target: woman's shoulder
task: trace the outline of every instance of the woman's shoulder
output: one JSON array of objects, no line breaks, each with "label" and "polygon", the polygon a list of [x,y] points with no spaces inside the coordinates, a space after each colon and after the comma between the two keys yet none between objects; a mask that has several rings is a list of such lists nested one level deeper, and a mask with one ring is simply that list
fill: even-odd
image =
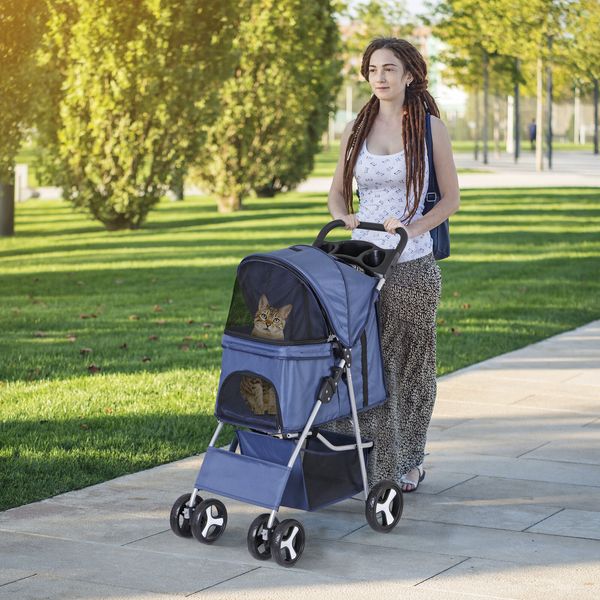
[{"label": "woman's shoulder", "polygon": [[344,134],[349,135],[352,130],[353,127],[356,120],[357,119],[353,119],[350,121],[346,123],[344,130]]},{"label": "woman's shoulder", "polygon": [[433,115],[431,115],[431,126],[432,134],[435,135],[437,131],[438,134],[443,132],[446,131],[446,126],[444,122],[438,117]]}]

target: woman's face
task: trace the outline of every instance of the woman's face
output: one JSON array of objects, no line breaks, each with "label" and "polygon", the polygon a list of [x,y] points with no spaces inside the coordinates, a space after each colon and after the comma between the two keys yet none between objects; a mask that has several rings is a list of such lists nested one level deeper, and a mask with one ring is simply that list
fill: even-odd
[{"label": "woman's face", "polygon": [[377,49],[371,56],[369,64],[369,82],[373,92],[379,99],[390,99],[397,96],[404,97],[406,85],[413,79],[410,73],[406,72],[401,61],[397,57],[391,49]]}]

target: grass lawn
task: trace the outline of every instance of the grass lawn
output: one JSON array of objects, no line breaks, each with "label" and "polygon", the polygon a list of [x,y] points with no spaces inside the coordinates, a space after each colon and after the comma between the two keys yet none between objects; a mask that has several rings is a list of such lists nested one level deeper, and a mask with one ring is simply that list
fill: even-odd
[{"label": "grass lawn", "polygon": [[[0,308],[0,510],[204,451],[214,427],[213,409],[220,365],[220,338],[229,303],[236,265],[247,254],[311,241],[327,219],[325,194],[286,193],[275,199],[252,199],[238,214],[220,215],[210,198],[191,198],[182,203],[163,201],[142,230],[110,233],[60,201],[30,201],[17,205],[15,238],[0,239],[2,300]],[[596,189],[464,190],[461,210],[452,220],[453,256],[442,262],[443,298],[439,313],[438,371],[440,375],[600,318],[600,190]]]}]

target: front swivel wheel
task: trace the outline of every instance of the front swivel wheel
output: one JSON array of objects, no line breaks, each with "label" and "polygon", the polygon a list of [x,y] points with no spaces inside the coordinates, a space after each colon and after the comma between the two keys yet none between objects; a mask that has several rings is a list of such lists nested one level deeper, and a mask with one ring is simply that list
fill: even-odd
[{"label": "front swivel wheel", "polygon": [[170,514],[170,527],[175,534],[181,537],[191,537],[192,535],[190,521],[196,506],[203,500],[198,494],[195,498],[194,505],[190,506],[191,493],[187,493],[178,498],[173,505]]},{"label": "front swivel wheel", "polygon": [[272,528],[268,529],[267,526],[270,515],[267,513],[263,513],[252,522],[249,528],[247,536],[247,546],[250,553],[254,558],[264,561],[271,558],[271,553],[270,544],[274,529],[280,523],[275,517]]},{"label": "front swivel wheel", "polygon": [[281,566],[290,567],[294,565],[299,559],[303,552],[305,544],[305,532],[301,523],[294,519],[284,519],[274,530],[270,546],[271,552],[276,562]]},{"label": "front swivel wheel", "polygon": [[198,504],[191,519],[191,530],[194,537],[199,541],[203,543],[210,544],[217,540],[224,532],[227,522],[227,512],[224,504],[220,501],[216,499],[206,499]]}]

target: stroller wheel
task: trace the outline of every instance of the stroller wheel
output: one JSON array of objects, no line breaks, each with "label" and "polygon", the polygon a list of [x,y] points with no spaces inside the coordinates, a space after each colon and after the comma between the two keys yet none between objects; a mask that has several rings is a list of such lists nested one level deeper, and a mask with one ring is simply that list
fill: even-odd
[{"label": "stroller wheel", "polygon": [[217,540],[224,531],[227,523],[227,512],[224,504],[220,501],[216,499],[206,499],[198,504],[191,519],[191,529],[192,533],[197,540],[203,543],[210,544]]},{"label": "stroller wheel", "polygon": [[259,560],[268,560],[271,556],[271,552],[270,545],[274,529],[280,523],[275,517],[273,528],[267,531],[267,525],[270,515],[269,513],[263,513],[255,519],[250,525],[247,537],[247,544],[250,554],[255,558]]},{"label": "stroller wheel", "polygon": [[190,493],[181,496],[176,500],[172,507],[170,514],[170,527],[175,534],[181,537],[190,537],[192,536],[190,524],[190,519],[198,503],[202,501],[201,497],[197,495],[194,508],[189,506],[189,501],[191,497]]},{"label": "stroller wheel", "polygon": [[304,549],[305,543],[305,532],[301,523],[294,519],[286,519],[279,524],[275,529],[272,536],[270,547],[271,552],[277,563],[282,566],[289,567],[294,565],[299,559]]},{"label": "stroller wheel", "polygon": [[366,519],[370,526],[376,531],[385,533],[391,531],[397,524],[402,514],[403,508],[403,497],[402,492],[398,485],[392,481],[388,480],[384,480],[379,482],[373,487],[368,496],[365,509]]}]

